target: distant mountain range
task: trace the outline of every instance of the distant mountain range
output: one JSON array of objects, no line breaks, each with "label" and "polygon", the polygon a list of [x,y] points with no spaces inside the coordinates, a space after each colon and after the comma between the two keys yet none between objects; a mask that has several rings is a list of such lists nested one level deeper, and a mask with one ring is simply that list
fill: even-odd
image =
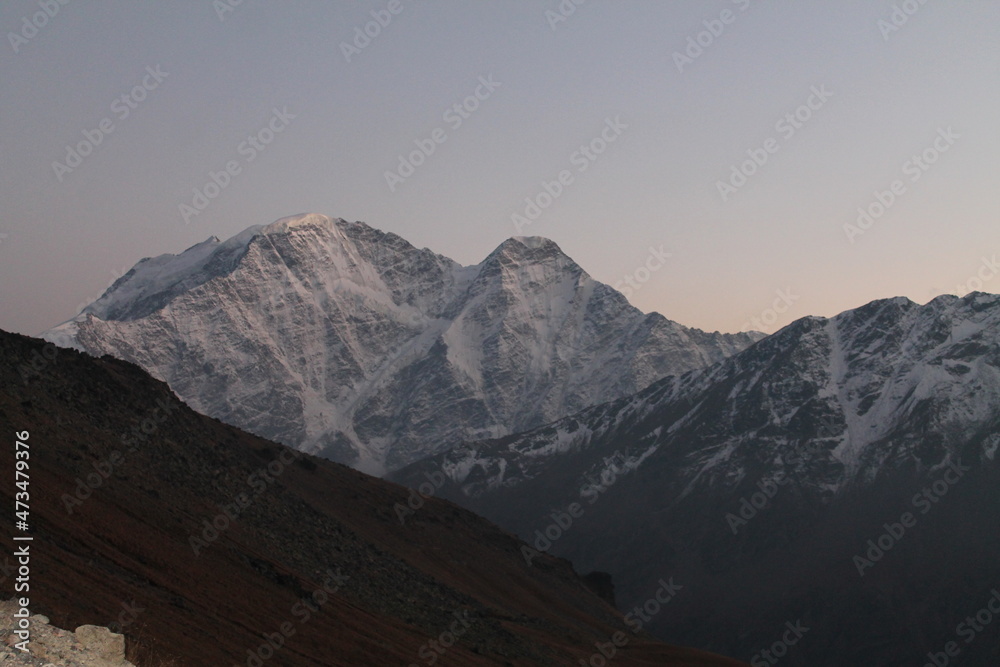
[{"label": "distant mountain range", "polygon": [[264,436],[378,475],[463,442],[528,430],[592,405],[626,396],[665,376],[705,366],[745,348],[763,335],[706,333],[636,309],[619,292],[592,279],[550,240],[534,237],[508,239],[478,265],[468,267],[365,225],[306,213],[249,229],[223,242],[214,237],[180,254],[145,258],[74,319],[42,335],[45,339],[97,355],[108,354],[134,362],[166,382],[196,410]]},{"label": "distant mountain range", "polygon": [[308,214],[249,229],[224,242],[213,238],[182,253],[143,260],[77,317],[45,334],[54,343],[134,362],[165,382],[193,407],[230,424],[410,486],[377,516],[401,526],[433,519],[423,511],[443,497],[473,510],[526,540],[515,549],[524,569],[548,571],[553,553],[596,573],[588,583],[609,597],[612,585],[626,625],[636,624],[666,640],[762,664],[869,667],[932,664],[961,655],[961,665],[1000,665],[1000,621],[986,623],[991,596],[1000,597],[1000,296],[981,293],[937,298],[922,306],[902,297],[877,301],[830,318],[805,317],[770,335],[705,333],[635,309],[616,290],[593,280],[552,242],[538,237],[508,239],[478,265],[466,267],[365,225]]},{"label": "distant mountain range", "polygon": [[[921,306],[902,298],[878,301],[831,318],[805,317],[721,363],[661,380],[634,395],[591,408],[526,433],[464,445],[410,466],[390,477],[417,489],[435,474],[434,495],[453,499],[521,535],[538,549],[566,556],[582,566],[612,572],[623,610],[641,602],[658,579],[673,575],[686,592],[649,626],[658,634],[766,665],[760,653],[782,635],[783,624],[801,621],[811,629],[782,661],[782,665],[918,665],[955,638],[957,625],[986,605],[1000,582],[1000,484],[1000,296],[975,292],[963,298],[943,296]],[[963,665],[1000,665],[999,622],[978,643],[962,647]]]}]

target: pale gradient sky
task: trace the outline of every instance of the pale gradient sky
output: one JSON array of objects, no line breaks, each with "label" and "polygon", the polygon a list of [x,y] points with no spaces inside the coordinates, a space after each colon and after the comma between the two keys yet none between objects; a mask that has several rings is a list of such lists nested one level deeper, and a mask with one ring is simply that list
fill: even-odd
[{"label": "pale gradient sky", "polygon": [[[552,30],[545,11],[558,11],[559,1],[489,3],[403,0],[389,24],[348,63],[340,47],[391,2],[245,1],[221,19],[210,0],[148,3],[71,0],[28,39],[11,39],[39,9],[38,0],[11,0],[0,6],[0,203],[0,328],[34,335],[72,316],[142,257],[178,252],[212,235],[227,238],[248,226],[307,210],[362,221],[467,264],[478,262],[516,230],[510,218],[566,169],[573,181],[522,234],[551,237],[596,279],[614,285],[630,274],[649,279],[629,296],[635,306],[705,330],[736,331],[764,313],[767,332],[806,314],[831,315],[878,298],[903,295],[922,303],[940,293],[963,293],[972,287],[1000,293],[1000,269],[980,267],[1000,252],[998,166],[1000,151],[1000,2],[930,1],[919,9],[885,39],[878,22],[891,20],[894,1],[588,1]],[[724,202],[716,183],[772,137],[777,151]],[[411,176],[390,191],[384,174],[439,128],[446,138]],[[186,225],[178,207],[233,160],[241,171]],[[901,193],[883,216],[850,243],[843,227],[898,179]],[[75,169],[58,179],[52,165],[108,117],[115,127]],[[251,163],[239,144],[268,125],[275,107],[295,115]],[[726,9],[729,23],[681,72],[673,57]],[[583,172],[573,154],[616,118],[626,127]],[[459,127],[446,111],[491,76],[499,85]],[[792,135],[775,123],[808,101],[812,86],[832,93]],[[146,67],[168,74],[124,119],[120,97],[147,78]],[[644,273],[651,245],[671,255],[658,271]],[[904,163],[926,150],[937,160],[922,172]],[[777,298],[783,313],[766,314]]]}]

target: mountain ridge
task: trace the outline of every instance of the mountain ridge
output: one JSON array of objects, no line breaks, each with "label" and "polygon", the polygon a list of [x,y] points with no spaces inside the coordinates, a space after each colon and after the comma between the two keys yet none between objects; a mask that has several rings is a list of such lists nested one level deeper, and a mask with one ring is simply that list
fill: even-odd
[{"label": "mountain ridge", "polygon": [[[921,306],[903,297],[878,300],[830,318],[803,317],[748,348],[709,367],[667,377],[638,392],[523,433],[462,445],[401,469],[388,477],[414,488],[435,471],[445,479],[433,491],[487,517],[534,545],[613,575],[623,610],[636,603],[656,576],[671,572],[702,597],[682,599],[651,626],[658,636],[735,656],[749,656],[767,640],[767,628],[809,612],[814,623],[851,631],[803,640],[798,665],[897,664],[904,658],[918,661],[923,640],[952,614],[961,619],[961,590],[988,597],[990,577],[1000,577],[1000,500],[995,491],[1000,474],[1000,295],[971,293],[962,298],[945,294]],[[915,526],[898,547],[888,542],[898,565],[867,566],[887,557],[869,547],[908,510]],[[556,522],[574,502],[585,511],[565,529]],[[850,615],[861,608],[879,623],[860,622]],[[936,604],[948,613],[915,614]],[[739,607],[740,618],[714,600]]]},{"label": "mountain ridge", "polygon": [[592,278],[551,240],[538,237],[514,237],[503,242],[478,265],[466,266],[372,227],[316,214],[302,214],[247,229],[225,241],[207,240],[183,253],[142,260],[77,317],[43,334],[48,341],[98,354],[112,354],[136,363],[167,382],[199,410],[256,433],[379,474],[461,441],[524,430],[589,405],[635,391],[666,374],[711,363],[754,342],[762,335],[705,333],[635,309],[620,293]]}]

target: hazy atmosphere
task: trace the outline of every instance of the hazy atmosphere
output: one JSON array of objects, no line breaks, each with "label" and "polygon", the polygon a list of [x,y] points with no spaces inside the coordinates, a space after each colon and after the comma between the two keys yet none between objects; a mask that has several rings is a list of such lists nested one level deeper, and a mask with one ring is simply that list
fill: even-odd
[{"label": "hazy atmosphere", "polygon": [[620,288],[637,307],[707,330],[769,332],[805,314],[830,315],[877,298],[902,295],[922,303],[941,293],[998,292],[996,155],[1000,152],[1000,2],[906,2],[906,12],[890,2],[540,2],[214,2],[150,3],[16,0],[0,8],[6,43],[1,50],[0,171],[0,327],[33,335],[71,317],[142,257],[178,252],[213,235],[223,239],[251,226],[307,210],[364,222],[467,264],[478,263],[504,239],[516,235],[549,237],[597,279]]}]

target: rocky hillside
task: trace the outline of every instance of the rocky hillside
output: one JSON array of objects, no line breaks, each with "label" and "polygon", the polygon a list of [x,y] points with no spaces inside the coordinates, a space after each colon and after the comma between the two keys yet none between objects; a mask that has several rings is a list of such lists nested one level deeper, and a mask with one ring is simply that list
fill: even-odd
[{"label": "rocky hillside", "polygon": [[[411,515],[398,510],[414,501],[406,489],[259,438],[192,411],[169,388],[134,365],[108,357],[98,359],[31,338],[0,333],[0,428],[8,442],[0,451],[0,470],[14,470],[15,437],[27,444],[30,480],[31,612],[48,616],[56,627],[109,626],[125,635],[136,665],[212,665],[251,664],[348,666],[371,665],[567,665],[610,650],[621,665],[735,665],[734,661],[654,642],[593,591],[610,594],[605,577],[580,578],[567,561],[546,555],[527,565],[520,540],[467,511],[435,498],[418,504]],[[1,532],[14,536],[14,475],[0,478]],[[9,598],[16,586],[10,558],[4,562],[0,590]]]}]

